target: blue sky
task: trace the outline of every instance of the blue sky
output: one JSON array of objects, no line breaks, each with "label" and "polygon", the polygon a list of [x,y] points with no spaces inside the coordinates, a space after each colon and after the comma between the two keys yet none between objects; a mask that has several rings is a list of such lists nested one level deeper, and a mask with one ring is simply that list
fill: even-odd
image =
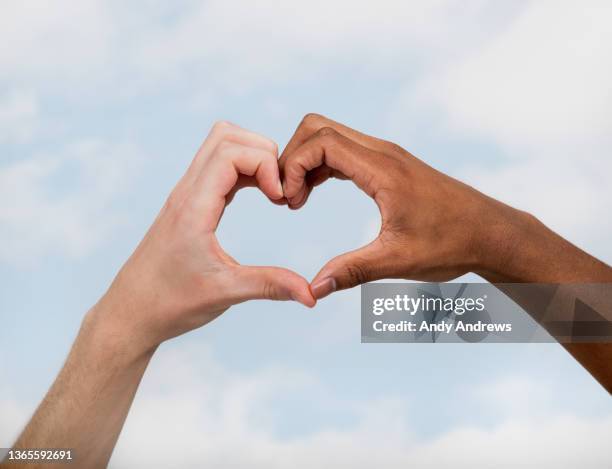
[{"label": "blue sky", "polygon": [[[62,363],[84,313],[99,298],[147,228],[215,120],[226,119],[275,139],[282,147],[305,112],[319,112],[361,130],[394,141],[432,165],[537,216],[579,246],[611,263],[611,207],[612,63],[612,7],[604,2],[513,2],[502,7],[498,2],[256,2],[123,2],[90,0],[46,5],[25,1],[3,5],[0,17],[0,361],[0,446],[8,446],[45,392]],[[214,467],[401,467],[451,463],[458,467],[515,467],[529,459],[534,467],[608,467],[612,461],[607,444],[612,427],[612,404],[607,394],[557,345],[406,345],[360,344],[358,289],[327,298],[312,311],[291,303],[254,302],[239,305],[208,326],[164,345],[150,365],[110,467],[165,467],[180,453],[183,467],[200,467],[204,460]],[[226,250],[243,263],[283,265],[311,278],[329,257],[363,244],[377,233],[376,206],[347,182],[332,181],[316,191],[306,207],[296,213],[270,204],[255,189],[242,191],[226,212],[218,234]]]}]

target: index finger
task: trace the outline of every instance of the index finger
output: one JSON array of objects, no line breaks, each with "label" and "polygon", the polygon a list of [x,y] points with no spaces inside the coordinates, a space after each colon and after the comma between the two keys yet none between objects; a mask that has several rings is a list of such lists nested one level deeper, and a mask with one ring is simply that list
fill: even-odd
[{"label": "index finger", "polygon": [[309,113],[304,116],[284,150],[279,161],[279,165],[282,171],[287,154],[291,153],[320,129],[328,127],[333,129],[340,134],[356,142],[366,148],[376,151],[383,151],[388,149],[389,142],[360,132],[326,117],[315,113]]},{"label": "index finger", "polygon": [[240,127],[227,121],[217,121],[212,127],[209,134],[200,147],[193,159],[187,170],[177,185],[178,191],[185,191],[193,185],[210,157],[221,142],[231,142],[271,152],[277,155],[278,149],[276,143],[268,138],[246,129]]},{"label": "index finger", "polygon": [[199,213],[205,221],[205,228],[215,231],[220,217],[227,202],[227,196],[231,194],[241,175],[254,178],[262,192],[271,199],[280,199],[283,195],[278,170],[276,155],[269,151],[228,142],[221,142],[204,166],[192,188],[191,201],[195,213]]},{"label": "index finger", "polygon": [[323,165],[341,173],[356,184],[361,189],[375,199],[379,180],[375,176],[378,172],[384,154],[365,147],[341,134],[329,127],[323,127],[292,151],[285,153],[283,179],[284,177],[284,194],[290,205],[299,205],[304,201],[308,191],[306,183],[306,177],[308,173]]}]

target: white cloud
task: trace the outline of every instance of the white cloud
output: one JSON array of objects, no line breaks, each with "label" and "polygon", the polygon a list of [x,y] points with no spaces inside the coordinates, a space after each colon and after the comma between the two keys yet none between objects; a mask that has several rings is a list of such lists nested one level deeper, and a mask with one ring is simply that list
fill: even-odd
[{"label": "white cloud", "polygon": [[612,95],[609,84],[612,80],[612,29],[608,26],[612,20],[612,3],[594,1],[590,2],[532,2],[511,22],[488,41],[432,69],[413,84],[406,86],[393,115],[397,127],[408,111],[434,117],[432,121],[444,134],[482,143],[494,143],[504,155],[492,164],[463,165],[455,175],[491,195],[533,213],[563,235],[598,255],[612,259],[612,249],[601,233],[609,233],[612,228],[609,217],[612,188],[606,176],[612,173],[612,161],[609,156],[612,145]]},{"label": "white cloud", "polygon": [[24,405],[19,403],[8,391],[4,385],[0,390],[0,445],[3,447],[8,447],[14,443],[23,427],[26,425],[29,414],[26,410]]},{"label": "white cloud", "polygon": [[10,80],[35,82],[39,84],[57,84],[71,78],[71,86],[81,77],[103,73],[104,63],[111,58],[111,46],[115,31],[114,23],[110,21],[109,3],[99,0],[86,0],[75,2],[64,0],[49,3],[25,0],[3,4],[0,19],[0,82]]},{"label": "white cloud", "polygon": [[390,66],[392,73],[408,69],[408,58],[424,61],[451,54],[460,44],[480,42],[516,10],[516,6],[494,7],[481,0],[461,1],[400,2],[384,0],[375,3],[360,0],[312,1],[303,6],[280,0],[266,0],[258,2],[213,0],[206,2],[187,1],[176,4],[148,1],[143,4],[96,0],[54,2],[53,6],[27,0],[4,6],[0,24],[0,81],[21,80],[43,89],[64,88],[71,96],[80,85],[98,90],[94,84],[113,83],[127,75],[120,86],[111,88],[116,93],[151,91],[166,83],[175,86],[178,82],[204,89],[211,87],[225,91],[240,92],[262,83],[270,84],[328,73],[330,68],[348,65],[362,68],[365,74],[383,65]]},{"label": "white cloud", "polygon": [[469,391],[470,395],[479,402],[480,408],[487,409],[495,415],[502,416],[501,420],[528,420],[535,417],[543,419],[555,414],[555,405],[559,405],[551,396],[550,391],[553,386],[549,383],[545,383],[536,379],[518,375],[507,375],[495,381],[474,386]]},{"label": "white cloud", "polygon": [[[219,97],[210,87],[230,92],[308,77],[323,81],[333,67],[360,67],[376,76],[409,72],[411,78],[429,70],[419,87],[408,90],[403,105],[441,108],[446,129],[497,144],[519,156],[497,170],[466,170],[466,178],[486,191],[542,215],[554,226],[592,241],[595,226],[607,217],[606,200],[612,199],[603,178],[611,172],[601,143],[609,133],[610,32],[608,7],[593,14],[575,4],[533,3],[515,20],[514,15],[522,6],[474,1],[410,2],[314,1],[301,8],[287,1],[174,3],[151,1],[143,3],[61,0],[50,5],[26,0],[3,5],[0,21],[0,83],[6,91],[0,100],[0,140],[20,142],[36,135],[46,94],[64,102],[82,85],[97,91],[100,82],[113,88],[104,100],[123,92],[159,94],[164,85],[196,87],[201,104]],[[145,379],[114,458],[115,467],[185,467],[298,467],[473,467],[477,465],[501,467],[610,467],[611,461],[607,449],[612,420],[606,416],[590,419],[559,415],[509,415],[490,428],[462,427],[423,441],[417,424],[402,417],[405,401],[390,398],[351,409],[359,423],[348,429],[324,428],[294,439],[280,438],[274,430],[274,398],[280,394],[308,390],[319,398],[330,393],[315,377],[295,370],[271,369],[246,374],[234,373],[215,365],[204,349],[183,352],[162,350]],[[120,220],[112,207],[133,175],[134,145],[89,142],[65,146],[58,154],[31,156],[0,166],[0,260],[22,264],[52,251],[78,257],[89,253]],[[22,406],[4,397],[0,402],[0,439],[11,439],[27,417]],[[517,393],[549,394],[519,379],[487,387],[482,398],[502,401]],[[341,405],[344,396],[326,396],[331,405]],[[282,115],[283,108],[269,100],[270,109]],[[550,160],[559,163],[552,175]]]},{"label": "white cloud", "polygon": [[[612,5],[608,2],[532,2],[510,26],[470,55],[448,62],[444,67],[425,77],[414,93],[442,108],[450,128],[463,133],[467,132],[485,139],[489,138],[512,149],[537,146],[538,150],[553,157],[555,151],[563,145],[586,142],[609,136],[612,130],[612,96],[609,85],[612,80],[612,31],[609,26],[612,16]],[[554,144],[554,149],[546,149],[549,144]]]},{"label": "white cloud", "polygon": [[415,64],[450,55],[461,45],[480,42],[510,17],[519,5],[493,7],[480,0],[463,1],[441,0],[426,2],[398,2],[391,0],[373,2],[362,0],[311,1],[303,5],[277,0],[266,0],[257,2],[212,0],[204,3],[195,3],[172,16],[171,21],[155,21],[133,39],[130,61],[137,73],[154,80],[180,80],[187,75],[229,93],[240,93],[263,83],[268,85],[314,79],[344,67],[356,68],[366,75],[389,67],[389,73],[396,74],[414,70]]},{"label": "white cloud", "polygon": [[[148,369],[118,442],[110,467],[118,468],[215,467],[285,468],[338,467],[364,468],[445,467],[467,468],[480,467],[558,469],[581,467],[594,469],[610,467],[609,436],[612,432],[612,415],[605,413],[590,417],[576,417],[562,407],[546,405],[546,399],[555,394],[553,386],[514,374],[489,383],[481,383],[456,402],[460,405],[471,399],[485,410],[497,409],[502,417],[494,424],[462,425],[448,428],[436,435],[424,437],[410,417],[411,396],[385,397],[366,402],[352,402],[343,395],[335,394],[313,375],[296,369],[266,368],[248,372],[236,372],[223,367],[205,344],[185,341],[179,341],[161,348]],[[275,429],[278,402],[285,396],[300,393],[315,407],[343,408],[354,416],[353,424],[337,426],[319,419],[316,429],[291,437],[283,436]],[[0,391],[0,444],[9,445],[24,426],[35,405],[25,406],[4,386]]]},{"label": "white cloud", "polygon": [[612,262],[612,249],[609,242],[609,234],[612,230],[612,221],[609,216],[612,198],[612,187],[607,179],[612,172],[612,160],[607,159],[601,154],[599,159],[595,154],[586,155],[566,151],[558,160],[538,157],[519,158],[498,168],[468,167],[456,173],[461,179],[472,184],[480,190],[505,202],[534,214],[554,230],[608,262]]},{"label": "white cloud", "polygon": [[78,142],[64,147],[59,154],[39,155],[26,158],[0,166],[0,260],[25,265],[50,252],[64,254],[75,257],[86,255],[103,240],[111,228],[121,221],[119,211],[114,210],[113,204],[127,188],[128,182],[134,178],[138,163],[142,155],[133,144],[108,144],[98,141],[91,140]]},{"label": "white cloud", "polygon": [[[576,467],[603,468],[612,464],[612,455],[607,451],[609,434],[612,430],[612,416],[578,418],[567,414],[514,412],[505,413],[501,422],[491,427],[464,426],[450,429],[437,436],[424,439],[406,416],[410,396],[401,399],[387,398],[353,406],[340,396],[331,396],[332,405],[345,405],[355,413],[357,423],[349,428],[325,427],[324,423],[314,432],[292,438],[280,438],[274,431],[273,411],[277,397],[287,393],[306,391],[318,405],[329,396],[321,382],[304,373],[279,369],[270,369],[247,374],[235,374],[218,366],[206,347],[189,346],[160,351],[149,369],[121,437],[112,462],[113,468],[170,467],[177,464],[185,468],[207,466],[219,468],[230,467],[275,468],[348,467],[355,468],[386,467],[497,467],[572,468]],[[551,390],[522,377],[512,377],[484,387],[476,397],[482,405],[515,408],[507,399],[517,399],[515,392],[529,394],[518,397],[517,407],[530,402],[529,396],[546,396]]]},{"label": "white cloud", "polygon": [[8,142],[12,142],[21,143],[29,140],[36,129],[37,121],[39,114],[39,108],[38,101],[35,95],[30,91],[15,89],[5,94],[0,96],[0,144]]}]

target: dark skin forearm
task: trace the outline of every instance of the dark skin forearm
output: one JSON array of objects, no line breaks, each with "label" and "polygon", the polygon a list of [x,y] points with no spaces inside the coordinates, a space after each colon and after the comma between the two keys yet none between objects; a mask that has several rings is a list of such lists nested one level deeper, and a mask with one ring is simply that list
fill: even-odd
[{"label": "dark skin forearm", "polygon": [[[515,283],[570,284],[601,283],[612,283],[612,268],[606,264],[583,251],[555,233],[533,217],[516,212],[507,225],[498,228],[494,246],[489,247],[504,255],[490,257],[485,268],[477,273],[492,283]],[[564,348],[594,376],[607,391],[612,393],[612,343],[563,343]],[[539,314],[528,299],[518,297],[512,289],[501,286],[502,290],[515,301],[531,313]],[[603,299],[579,297],[592,304]],[[609,313],[609,298],[605,298],[608,307],[601,310]]]},{"label": "dark skin forearm", "polygon": [[508,283],[512,282],[529,283],[603,283],[612,282],[612,268],[606,264],[580,249],[548,228],[533,216],[506,206],[503,210],[507,213],[504,223],[494,228],[494,233],[488,238],[490,242],[483,246],[483,251],[491,254],[482,264],[483,269],[477,272],[492,283]]}]

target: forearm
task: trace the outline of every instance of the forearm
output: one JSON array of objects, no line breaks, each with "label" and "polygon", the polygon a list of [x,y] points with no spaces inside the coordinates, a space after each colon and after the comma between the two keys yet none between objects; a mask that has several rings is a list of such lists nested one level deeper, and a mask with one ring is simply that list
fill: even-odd
[{"label": "forearm", "polygon": [[[314,188],[330,177],[350,179],[376,202],[381,215],[381,229],[376,239],[361,248],[336,257],[325,264],[312,281],[312,290],[316,298],[322,298],[333,292],[380,279],[397,278],[425,281],[447,281],[473,271],[501,288],[501,283],[540,283],[559,284],[612,282],[612,268],[582,251],[547,228],[533,217],[499,202],[436,170],[395,144],[363,134],[322,116],[311,114],[304,117],[284,151],[279,161],[283,176],[284,195],[290,208],[295,209],[303,205]],[[612,344],[572,344],[566,348],[610,390],[612,390]],[[599,306],[610,304],[605,302],[609,289],[605,288],[604,295],[596,294]],[[524,298],[512,298],[532,314],[524,304]],[[612,321],[611,312],[606,320]]]},{"label": "forearm", "polygon": [[232,305],[253,299],[296,300],[309,307],[315,305],[307,280],[290,270],[277,267],[242,266],[222,249],[214,233],[222,213],[238,188],[257,185],[268,198],[278,201],[283,195],[279,174],[276,143],[266,138],[225,122],[220,122],[214,126],[189,168],[170,195],[150,229],[125,264],[102,299],[87,315],[62,371],[16,444],[15,448],[72,448],[79,467],[98,468],[106,466],[125,420],[142,376],[155,350],[160,343],[204,325],[216,318]]},{"label": "forearm", "polygon": [[603,283],[612,282],[612,268],[572,244],[551,230],[533,216],[497,202],[499,206],[494,209],[502,214],[484,217],[488,219],[495,220],[489,228],[482,226],[486,236],[482,239],[482,260],[478,274],[492,283]]},{"label": "forearm", "polygon": [[28,425],[15,444],[13,448],[69,448],[73,450],[75,462],[80,467],[102,468],[106,466],[125,420],[138,386],[154,350],[140,350],[130,344],[129,337],[106,320],[107,312],[96,306],[86,315],[77,338],[59,375]]},{"label": "forearm", "polygon": [[[549,229],[533,217],[506,206],[505,213],[493,226],[489,237],[483,243],[487,252],[478,273],[492,283],[516,283],[569,284],[612,283],[612,268],[578,248]],[[612,343],[563,343],[565,349],[592,374],[608,392],[612,392]],[[604,318],[610,321],[610,295],[607,290],[602,295],[601,290],[568,286],[565,287],[566,305],[573,310],[576,298],[596,308]],[[499,286],[509,296],[535,317],[539,317],[543,311],[537,311],[538,299],[518,297],[515,290]]]}]

